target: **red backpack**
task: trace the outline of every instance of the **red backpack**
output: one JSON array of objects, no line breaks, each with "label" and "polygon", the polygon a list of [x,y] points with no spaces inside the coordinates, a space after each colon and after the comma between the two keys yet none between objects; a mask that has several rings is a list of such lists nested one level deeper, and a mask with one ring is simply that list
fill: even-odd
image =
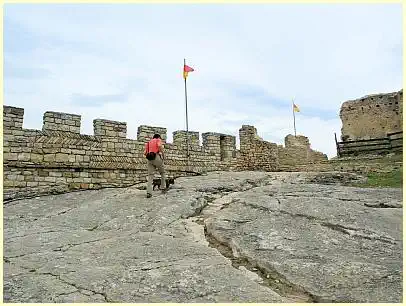
[{"label": "red backpack", "polygon": [[149,143],[151,142],[148,142],[148,151],[146,155],[146,158],[149,160],[154,160],[156,157],[156,153],[154,152],[149,152]]}]

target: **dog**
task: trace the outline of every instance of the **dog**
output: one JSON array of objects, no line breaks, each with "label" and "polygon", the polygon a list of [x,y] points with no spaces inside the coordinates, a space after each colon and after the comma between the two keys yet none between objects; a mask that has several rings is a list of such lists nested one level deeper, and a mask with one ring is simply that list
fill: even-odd
[{"label": "dog", "polygon": [[[155,187],[158,186],[158,189],[161,184],[161,179],[159,178],[154,178],[153,181],[153,190],[155,190]],[[166,181],[166,189],[168,189],[171,184],[173,185],[175,181],[174,178],[167,178]]]}]

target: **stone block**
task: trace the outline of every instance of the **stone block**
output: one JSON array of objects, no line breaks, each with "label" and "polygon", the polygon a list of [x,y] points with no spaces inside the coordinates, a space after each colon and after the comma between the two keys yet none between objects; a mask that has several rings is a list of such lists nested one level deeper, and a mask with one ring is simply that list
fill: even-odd
[{"label": "stone block", "polygon": [[60,149],[54,148],[43,148],[43,152],[46,154],[56,153],[60,152]]},{"label": "stone block", "polygon": [[3,186],[4,188],[7,187],[14,187],[14,181],[12,180],[4,180],[3,182]]},{"label": "stone block", "polygon": [[49,176],[57,177],[61,177],[63,175],[61,174],[63,173],[59,172],[50,171],[49,174]]},{"label": "stone block", "polygon": [[70,183],[68,186],[69,189],[80,189],[81,187],[80,188],[80,183]]},{"label": "stone block", "polygon": [[19,153],[18,156],[18,160],[21,161],[29,161],[31,157],[30,154],[31,153]]},{"label": "stone block", "polygon": [[56,182],[56,178],[54,177],[49,176],[44,178],[45,182],[50,182],[55,183]]},{"label": "stone block", "polygon": [[27,182],[23,181],[18,181],[14,182],[14,187],[17,187],[22,188],[27,186]]},{"label": "stone block", "polygon": [[37,154],[31,153],[30,158],[32,162],[38,162],[38,163],[43,161],[44,159],[44,155],[40,154]]},{"label": "stone block", "polygon": [[117,133],[114,131],[106,130],[105,135],[108,137],[117,137]]},{"label": "stone block", "polygon": [[16,153],[4,153],[3,156],[4,161],[11,161],[16,160],[14,161],[18,160],[18,154]]},{"label": "stone block", "polygon": [[62,177],[56,177],[56,181],[54,181],[58,184],[65,184],[66,182],[66,178]]},{"label": "stone block", "polygon": [[78,162],[83,162],[84,160],[84,156],[82,155],[76,155],[75,157],[75,161]]},{"label": "stone block", "polygon": [[47,162],[55,162],[56,160],[56,154],[45,154],[44,157],[44,161]]},{"label": "stone block", "polygon": [[55,157],[55,161],[58,162],[69,162],[69,154],[61,153],[57,153]]}]

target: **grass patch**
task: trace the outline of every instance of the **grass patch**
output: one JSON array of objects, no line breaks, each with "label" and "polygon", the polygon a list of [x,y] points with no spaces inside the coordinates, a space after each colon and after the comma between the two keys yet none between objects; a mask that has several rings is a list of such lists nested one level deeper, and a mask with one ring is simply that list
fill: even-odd
[{"label": "grass patch", "polygon": [[374,188],[385,187],[398,188],[402,188],[403,184],[403,169],[401,168],[387,173],[382,173],[372,172],[367,175],[368,179],[367,178],[367,182],[359,184],[354,184],[353,186],[357,187]]}]

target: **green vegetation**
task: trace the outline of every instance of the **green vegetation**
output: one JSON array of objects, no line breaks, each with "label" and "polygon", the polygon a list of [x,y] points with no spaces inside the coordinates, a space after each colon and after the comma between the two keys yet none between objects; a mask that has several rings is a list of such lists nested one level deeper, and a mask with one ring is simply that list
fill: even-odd
[{"label": "green vegetation", "polygon": [[385,173],[371,172],[368,174],[368,178],[367,182],[359,184],[355,184],[352,186],[359,187],[365,187],[371,188],[378,187],[382,187],[401,188],[403,184],[403,169],[401,168],[395,170],[391,172]]}]

